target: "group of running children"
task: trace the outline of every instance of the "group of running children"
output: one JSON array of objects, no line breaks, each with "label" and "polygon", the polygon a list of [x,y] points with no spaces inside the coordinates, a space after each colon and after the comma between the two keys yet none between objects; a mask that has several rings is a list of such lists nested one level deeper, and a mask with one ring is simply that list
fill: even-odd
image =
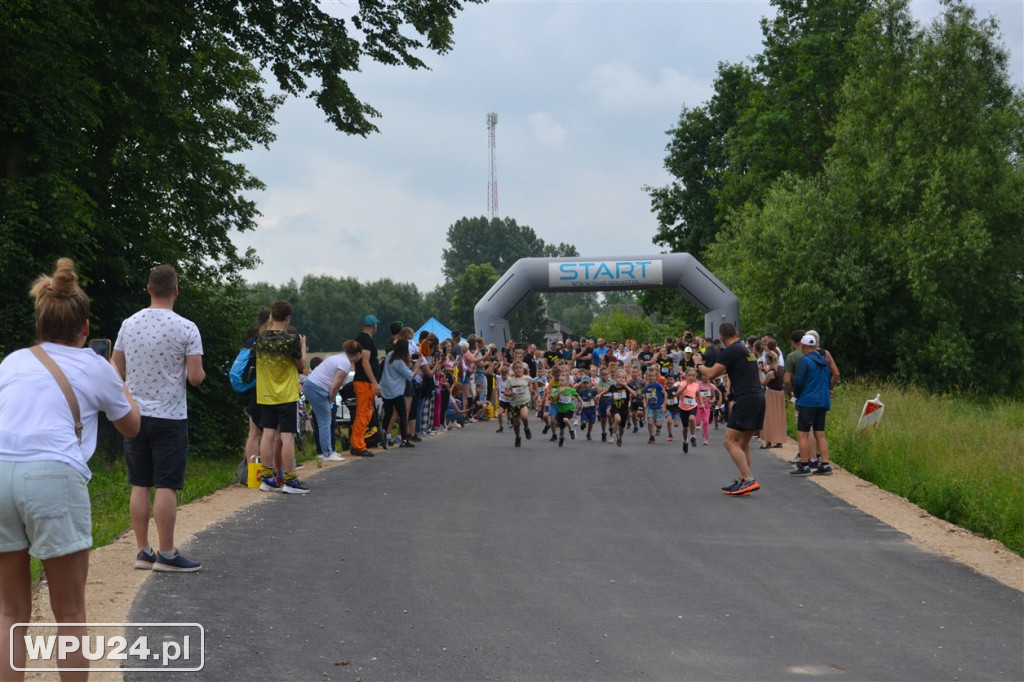
[{"label": "group of running children", "polygon": [[646,426],[649,444],[654,444],[665,427],[669,443],[675,439],[675,429],[679,429],[683,452],[697,446],[697,431],[701,430],[703,444],[707,446],[710,427],[717,429],[725,407],[725,386],[698,376],[694,368],[686,368],[682,376],[663,375],[655,364],[644,368],[613,363],[589,369],[571,368],[568,363],[557,363],[550,369],[538,368],[536,378],[530,378],[521,357],[516,357],[510,365],[504,365],[496,378],[498,432],[504,432],[504,422],[507,417],[515,436],[515,447],[521,447],[523,438],[531,439],[530,417],[533,410],[543,426],[542,434],[551,434],[549,440],[563,446],[566,438],[576,439],[578,425],[587,440],[593,440],[594,425],[601,423],[601,442],[612,442],[621,447],[624,433],[636,433]]}]

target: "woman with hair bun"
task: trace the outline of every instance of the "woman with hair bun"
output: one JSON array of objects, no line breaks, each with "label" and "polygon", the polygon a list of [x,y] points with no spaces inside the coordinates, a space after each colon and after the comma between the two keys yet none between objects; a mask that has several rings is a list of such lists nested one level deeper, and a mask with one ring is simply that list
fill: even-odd
[{"label": "woman with hair bun", "polygon": [[[39,276],[29,292],[35,303],[35,327],[39,346],[12,352],[0,365],[0,587],[0,678],[19,680],[25,675],[9,666],[25,667],[24,627],[11,634],[13,623],[30,621],[32,606],[30,555],[43,561],[52,611],[58,623],[86,623],[85,588],[92,537],[91,510],[87,484],[91,476],[88,462],[95,450],[98,413],[104,411],[121,434],[136,436],[140,423],[139,410],[116,371],[106,360],[84,346],[89,333],[89,299],[81,287],[71,259],[61,258],[52,276]],[[88,668],[88,662],[80,650],[57,662],[61,668]],[[85,636],[85,627],[58,627],[58,635]],[[61,680],[87,679],[88,672],[61,672]]]}]

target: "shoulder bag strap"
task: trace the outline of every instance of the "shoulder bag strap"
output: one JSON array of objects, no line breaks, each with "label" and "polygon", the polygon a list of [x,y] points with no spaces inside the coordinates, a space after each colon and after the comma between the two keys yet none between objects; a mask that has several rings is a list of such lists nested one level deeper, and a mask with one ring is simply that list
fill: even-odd
[{"label": "shoulder bag strap", "polygon": [[77,399],[64,373],[48,354],[37,344],[30,349],[35,356],[53,376],[57,382],[67,401],[71,411],[75,426],[75,433],[80,445],[84,426],[81,421],[79,406]]}]

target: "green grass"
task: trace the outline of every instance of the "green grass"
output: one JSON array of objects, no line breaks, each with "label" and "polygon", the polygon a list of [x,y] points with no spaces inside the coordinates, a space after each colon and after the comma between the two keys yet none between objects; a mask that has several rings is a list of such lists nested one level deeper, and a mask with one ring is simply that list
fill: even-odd
[{"label": "green grass", "polygon": [[[130,527],[129,501],[130,487],[127,481],[127,473],[123,458],[119,457],[111,464],[104,453],[98,452],[90,461],[90,467],[93,473],[89,486],[92,509],[93,537],[93,549],[107,545]],[[235,471],[242,454],[242,443],[236,455],[222,459],[190,458],[186,469],[185,486],[178,496],[179,507],[199,499],[235,483]],[[32,581],[42,575],[42,563],[32,558]],[[312,460],[312,448],[307,448],[306,454],[296,451],[297,461]]]},{"label": "green grass", "polygon": [[[997,541],[1024,557],[1024,402],[1008,400],[989,400],[970,397],[937,397],[918,389],[866,382],[854,382],[837,387],[827,425],[831,458],[852,473],[909,500],[935,516]],[[886,409],[878,430],[860,432],[855,428],[865,401],[879,393]]]}]

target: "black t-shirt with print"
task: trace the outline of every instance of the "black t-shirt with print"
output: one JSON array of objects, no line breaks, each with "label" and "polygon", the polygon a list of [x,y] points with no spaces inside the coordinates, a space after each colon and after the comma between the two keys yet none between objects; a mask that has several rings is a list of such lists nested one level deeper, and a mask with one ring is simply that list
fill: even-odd
[{"label": "black t-shirt with print", "polygon": [[760,375],[756,355],[742,342],[738,341],[718,353],[718,362],[725,366],[730,383],[731,393],[731,400],[747,395],[761,395],[762,389],[760,381]]}]

